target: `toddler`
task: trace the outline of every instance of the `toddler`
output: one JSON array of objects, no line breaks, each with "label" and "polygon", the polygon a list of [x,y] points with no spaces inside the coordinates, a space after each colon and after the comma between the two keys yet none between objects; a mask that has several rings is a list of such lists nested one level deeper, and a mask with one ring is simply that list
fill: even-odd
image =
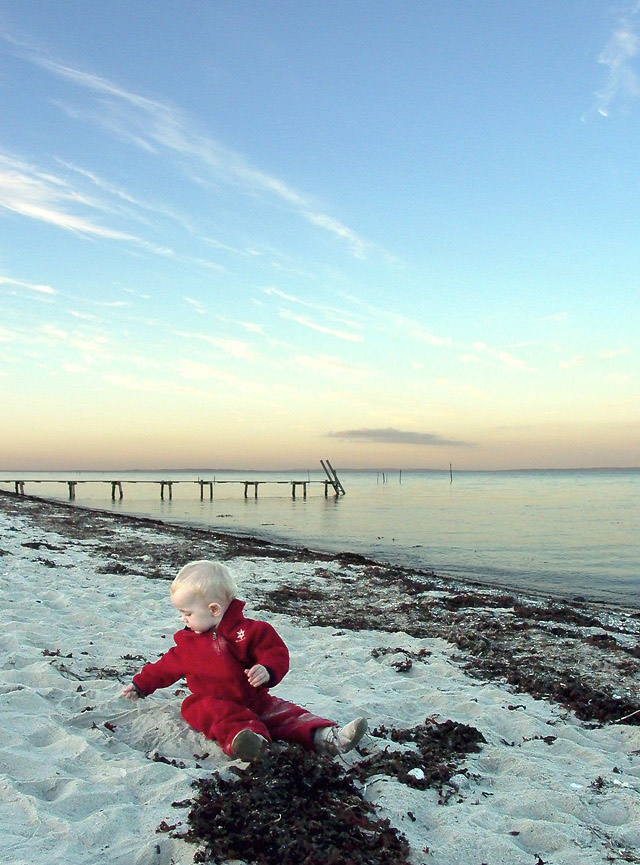
[{"label": "toddler", "polygon": [[171,603],[179,612],[186,627],[174,635],[175,645],[155,663],[147,663],[122,692],[123,697],[134,700],[145,697],[157,689],[169,686],[184,677],[191,694],[182,702],[181,713],[186,722],[210,739],[216,740],[226,754],[244,761],[256,756],[271,739],[295,742],[332,756],[349,751],[357,745],[367,729],[366,718],[357,718],[338,731],[336,722],[315,716],[299,706],[271,695],[268,689],[281,681],[289,667],[289,655],[286,645],[270,624],[243,617],[244,602],[237,599],[236,584],[228,568],[220,563],[203,560],[189,563],[180,570],[171,586]]}]

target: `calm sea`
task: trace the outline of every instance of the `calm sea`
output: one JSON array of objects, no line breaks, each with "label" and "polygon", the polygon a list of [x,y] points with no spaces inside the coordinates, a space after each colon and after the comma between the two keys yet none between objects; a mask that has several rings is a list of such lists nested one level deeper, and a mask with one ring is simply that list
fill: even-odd
[{"label": "calm sea", "polygon": [[[639,511],[640,469],[480,472],[453,472],[425,471],[338,471],[347,494],[336,498],[331,489],[325,499],[322,472],[163,471],[159,472],[22,473],[26,493],[68,500],[67,484],[51,483],[51,479],[97,479],[102,482],[77,485],[75,504],[263,537],[325,551],[353,551],[383,561],[434,570],[439,574],[470,578],[483,583],[571,597],[579,596],[640,607],[640,528]],[[275,484],[277,479],[313,481],[304,499],[300,487],[293,501],[290,484]],[[243,483],[222,483],[231,480],[262,480],[257,499],[251,486],[245,500]],[[122,479],[124,498],[112,503],[110,480]],[[172,499],[160,500],[159,480],[173,480]],[[212,502],[207,487],[202,502],[197,479],[216,480]],[[17,477],[14,472],[1,472],[0,489],[14,489],[5,479]]]}]

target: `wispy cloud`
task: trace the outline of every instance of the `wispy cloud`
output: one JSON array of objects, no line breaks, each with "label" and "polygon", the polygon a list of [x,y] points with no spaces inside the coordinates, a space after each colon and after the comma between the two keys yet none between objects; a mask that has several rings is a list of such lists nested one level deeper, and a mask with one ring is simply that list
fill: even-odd
[{"label": "wispy cloud", "polygon": [[367,374],[366,369],[360,366],[353,365],[333,356],[321,355],[312,356],[299,354],[295,358],[296,365],[321,373],[340,377],[342,379],[346,377],[355,378],[361,378]]},{"label": "wispy cloud", "polygon": [[312,212],[302,210],[304,217],[311,223],[324,229],[342,239],[348,241],[351,245],[354,256],[360,259],[364,259],[367,248],[372,245],[367,242],[350,229],[335,219],[325,214]]},{"label": "wispy cloud", "polygon": [[362,335],[337,330],[318,323],[304,316],[294,314],[289,310],[284,309],[279,312],[280,317],[293,322],[310,329],[339,339],[344,341],[357,342],[363,342]]},{"label": "wispy cloud", "polygon": [[184,296],[184,301],[199,313],[199,314],[203,315],[206,311],[205,307],[198,301],[192,298]]},{"label": "wispy cloud", "polygon": [[256,323],[248,322],[239,322],[240,326],[246,330],[250,333],[259,334],[259,335],[264,334],[264,328]]},{"label": "wispy cloud", "polygon": [[41,332],[48,338],[59,341],[65,341],[69,339],[69,333],[65,331],[53,324],[45,323],[40,328]]},{"label": "wispy cloud", "polygon": [[496,399],[488,392],[467,383],[461,382],[447,378],[437,378],[434,383],[440,388],[446,389],[447,393],[460,393],[479,401],[490,402],[496,405]]},{"label": "wispy cloud", "polygon": [[0,274],[0,285],[10,285],[18,288],[25,289],[41,294],[50,295],[55,295],[56,291],[51,286],[42,284],[36,284],[16,279]]},{"label": "wispy cloud", "polygon": [[45,341],[48,345],[66,346],[75,351],[82,352],[85,362],[90,362],[93,358],[112,359],[110,348],[110,341],[108,337],[101,333],[81,331],[82,330],[67,331],[52,323],[44,323],[35,333],[35,338]]},{"label": "wispy cloud", "polygon": [[87,179],[96,187],[114,197],[119,199],[128,204],[133,205],[136,209],[140,209],[157,212],[157,206],[151,205],[132,195],[120,187],[101,177],[94,172],[88,170],[58,158],[56,158],[56,162],[64,168],[75,173],[81,177]]},{"label": "wispy cloud", "polygon": [[110,228],[87,216],[77,212],[80,207],[99,209],[97,204],[85,198],[67,184],[65,180],[6,154],[0,154],[0,207],[38,221],[44,222],[83,236],[142,243],[138,238],[128,233]]},{"label": "wispy cloud", "polygon": [[180,359],[176,365],[176,370],[181,377],[194,380],[228,380],[229,376],[220,372],[220,370],[210,365],[188,359]]},{"label": "wispy cloud", "polygon": [[201,236],[202,241],[216,249],[246,258],[258,258],[264,254],[258,250],[250,248],[242,249],[228,245],[211,237]]},{"label": "wispy cloud", "polygon": [[409,326],[409,332],[414,338],[433,346],[451,347],[453,344],[453,340],[449,337],[435,335],[424,328],[412,323]]},{"label": "wispy cloud", "polygon": [[628,349],[603,349],[591,354],[585,355],[576,355],[566,360],[559,361],[559,367],[562,369],[570,369],[587,366],[593,366],[599,364],[608,364],[617,359],[629,355]]},{"label": "wispy cloud", "polygon": [[554,323],[558,323],[567,320],[568,316],[568,311],[561,311],[563,312],[554,313],[543,317],[538,320],[545,321]]},{"label": "wispy cloud", "polygon": [[573,357],[567,360],[562,360],[558,363],[561,369],[570,369],[579,367],[583,366],[584,362],[584,358],[578,355],[574,355]]},{"label": "wispy cloud", "polygon": [[198,130],[194,123],[177,107],[145,97],[118,85],[106,78],[71,66],[44,56],[32,47],[22,46],[11,40],[15,50],[26,60],[44,69],[51,74],[99,97],[91,109],[83,110],[67,108],[69,112],[99,124],[121,138],[150,153],[168,151],[206,172],[220,183],[231,184],[252,195],[266,195],[285,203],[309,223],[348,243],[354,255],[361,259],[372,244],[335,218],[319,210],[315,202],[280,179],[256,167],[241,155]]},{"label": "wispy cloud", "polygon": [[77,319],[87,321],[96,321],[96,316],[89,314],[80,312],[76,310],[69,309],[68,314]]},{"label": "wispy cloud", "polygon": [[263,293],[269,296],[275,296],[287,301],[294,303],[301,302],[297,297],[288,294],[276,288],[268,286],[262,289]]},{"label": "wispy cloud", "polygon": [[155,215],[159,212],[183,224],[186,220],[165,208],[160,208],[157,203],[151,204],[133,195],[125,189],[97,174],[93,171],[89,171],[72,162],[67,162],[63,159],[56,158],[56,162],[65,169],[88,181],[98,189],[112,197],[121,201],[125,204],[132,205],[126,212],[139,220],[143,219],[137,211],[147,211]]},{"label": "wispy cloud", "polygon": [[5,329],[7,328],[0,327],[0,343],[5,342],[13,342],[19,338],[19,336],[16,332]]},{"label": "wispy cloud", "polygon": [[640,3],[635,2],[624,9],[608,42],[598,58],[598,62],[607,69],[605,85],[595,95],[595,102],[590,113],[596,112],[606,118],[615,105],[624,110],[629,102],[640,97],[640,80],[634,65],[640,51],[640,39],[638,35],[640,8]]},{"label": "wispy cloud", "polygon": [[[16,158],[6,153],[0,153],[0,207],[34,220],[46,223],[87,238],[123,241],[133,246],[163,257],[175,257],[175,251],[169,247],[105,224],[116,216],[120,222],[125,211],[109,202],[87,195],[67,178]],[[105,182],[99,182],[101,189],[142,206],[131,197]],[[97,183],[98,179],[90,173],[57,160],[59,164],[81,177],[86,177]],[[126,217],[147,223],[140,216],[129,208],[126,212]]]},{"label": "wispy cloud", "polygon": [[528,372],[534,373],[538,371],[520,358],[503,349],[497,349],[489,346],[481,341],[477,341],[470,347],[477,353],[486,355],[503,366]]},{"label": "wispy cloud", "polygon": [[187,396],[205,399],[211,399],[211,391],[171,381],[167,378],[156,378],[138,377],[128,373],[122,374],[115,373],[103,375],[102,382],[121,390],[146,393],[158,393],[164,396],[174,395],[179,396]]},{"label": "wispy cloud", "polygon": [[144,300],[147,300],[151,298],[150,294],[138,291],[131,288],[127,286],[122,286],[121,289],[123,292],[137,298],[140,298]]},{"label": "wispy cloud", "polygon": [[[364,334],[367,329],[367,323],[360,310],[357,314],[331,304],[312,302],[287,293],[272,286],[261,288],[264,295],[284,301],[280,305],[277,313],[279,317],[315,331],[347,342],[358,343],[364,343]],[[310,311],[309,315],[294,311],[295,307],[301,307]],[[262,305],[261,301],[256,300],[257,304]],[[351,302],[346,298],[347,303]]]},{"label": "wispy cloud", "polygon": [[255,353],[254,347],[249,343],[242,340],[213,336],[208,334],[187,332],[176,332],[176,336],[189,340],[196,340],[204,342],[214,346],[225,354],[237,359],[249,359],[253,357]]},{"label": "wispy cloud", "polygon": [[494,347],[480,339],[470,343],[456,340],[449,336],[436,333],[426,325],[418,324],[409,316],[390,310],[357,301],[363,312],[363,321],[367,322],[367,328],[387,332],[391,324],[403,341],[411,339],[428,346],[445,351],[455,351],[461,363],[479,363],[499,365],[526,373],[538,373],[537,369],[532,366],[517,353],[524,349],[530,349],[537,346],[537,343],[523,342],[505,347]]},{"label": "wispy cloud", "polygon": [[103,381],[118,388],[130,391],[137,391],[153,393],[157,392],[166,393],[168,389],[165,381],[140,378],[130,374],[109,373],[102,376]]},{"label": "wispy cloud", "polygon": [[345,430],[326,433],[325,436],[360,442],[368,442],[390,444],[400,444],[436,446],[471,446],[468,442],[444,438],[438,434],[397,429],[392,427],[384,428],[366,428]]},{"label": "wispy cloud", "polygon": [[120,300],[106,301],[94,300],[87,298],[87,302],[95,306],[102,308],[113,309],[117,308],[130,307],[131,305],[130,301]]}]

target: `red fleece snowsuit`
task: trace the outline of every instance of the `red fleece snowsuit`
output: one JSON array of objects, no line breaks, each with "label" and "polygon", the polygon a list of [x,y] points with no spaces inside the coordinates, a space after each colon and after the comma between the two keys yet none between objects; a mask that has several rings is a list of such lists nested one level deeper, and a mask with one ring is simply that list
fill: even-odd
[{"label": "red fleece snowsuit", "polygon": [[232,600],[216,630],[197,634],[185,628],[174,635],[175,645],[155,663],[148,663],[132,680],[141,696],[147,696],[157,689],[170,686],[184,676],[191,694],[182,702],[181,713],[186,722],[210,739],[217,740],[224,751],[230,755],[232,740],[239,731],[248,728],[270,740],[275,739],[296,742],[310,748],[316,728],[335,725],[333,721],[320,718],[293,704],[270,695],[266,685],[256,688],[250,685],[244,671],[257,664],[265,666],[270,674],[269,686],[278,684],[289,669],[289,655],[286,645],[270,624],[243,617],[244,601]]}]

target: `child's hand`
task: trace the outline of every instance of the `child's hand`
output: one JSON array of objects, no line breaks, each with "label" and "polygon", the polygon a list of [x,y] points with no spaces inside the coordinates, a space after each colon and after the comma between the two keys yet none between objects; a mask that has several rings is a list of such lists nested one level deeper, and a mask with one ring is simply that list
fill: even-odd
[{"label": "child's hand", "polygon": [[139,696],[137,691],[133,683],[129,683],[131,684],[126,685],[122,691],[121,696],[127,699],[138,700]]},{"label": "child's hand", "polygon": [[245,670],[249,683],[254,687],[258,687],[269,682],[270,678],[270,672],[262,665],[258,664],[253,666],[251,669]]}]

